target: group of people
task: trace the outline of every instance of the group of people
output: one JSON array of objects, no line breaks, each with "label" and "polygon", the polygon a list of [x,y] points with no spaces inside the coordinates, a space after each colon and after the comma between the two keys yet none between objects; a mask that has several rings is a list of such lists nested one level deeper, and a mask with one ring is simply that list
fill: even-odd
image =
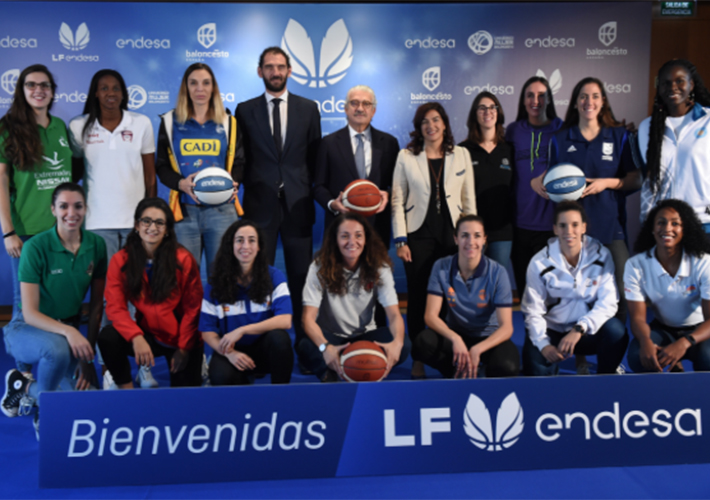
[{"label": "group of people", "polygon": [[[496,96],[485,91],[476,96],[467,119],[468,139],[456,146],[446,110],[438,103],[425,103],[416,110],[409,144],[400,152],[396,138],[371,126],[378,104],[373,90],[361,84],[349,90],[344,107],[348,126],[322,139],[317,104],[288,92],[290,58],[280,47],[268,47],[260,56],[257,72],[264,82],[265,94],[238,105],[233,116],[224,108],[214,73],[207,64],[195,63],[184,72],[175,108],[161,116],[156,152],[150,119],[127,109],[128,91],[117,71],[101,70],[92,79],[83,115],[66,125],[50,113],[56,85],[47,67],[33,64],[20,74],[11,108],[0,122],[0,217],[6,250],[11,257],[14,292],[12,321],[4,328],[5,347],[18,366],[7,374],[1,409],[8,416],[32,413],[39,433],[38,393],[57,390],[67,377],[78,390],[99,386],[92,360],[99,351],[104,377],[120,388],[134,387],[129,357],[135,357],[141,386],[155,385],[150,370],[158,356],[168,359],[171,386],[200,386],[205,365],[211,385],[243,385],[268,372],[273,383],[289,383],[294,365],[326,382],[343,376],[338,356],[352,339],[372,340],[382,347],[389,371],[412,355],[412,378],[423,378],[425,363],[450,377],[518,376],[521,356],[511,340],[513,293],[506,267],[511,260],[527,332],[521,360],[525,375],[555,374],[561,361],[573,355],[598,354],[598,373],[615,373],[630,342],[625,328],[627,301],[633,336],[628,358],[633,371],[681,370],[680,359],[692,359],[696,370],[710,369],[710,315],[710,247],[704,231],[710,227],[705,170],[710,153],[706,124],[710,118],[710,97],[692,63],[676,59],[661,67],[653,116],[641,124],[638,136],[615,119],[601,80],[587,77],[575,86],[565,120],[557,118],[548,81],[531,77],[523,87],[516,121],[504,128],[504,112]],[[580,202],[551,203],[542,182],[547,169],[566,161],[582,168],[588,181]],[[232,175],[234,192],[229,202],[215,207],[200,203],[194,192],[196,174],[205,167],[221,167]],[[379,187],[383,201],[377,214],[367,219],[345,207],[342,197],[347,183],[366,178]],[[642,189],[644,224],[631,259],[627,247],[625,192]],[[388,250],[391,239],[406,269],[408,295],[406,336]],[[313,256],[314,199],[326,210],[326,226],[322,248]],[[90,290],[87,337],[79,332],[83,299]],[[286,274],[273,266],[279,237],[283,246]],[[157,178],[171,190],[168,201],[156,197]],[[204,254],[209,280],[203,288],[199,270]],[[656,316],[650,326],[645,319],[647,302]],[[243,218],[237,191],[243,185]],[[203,344],[213,350],[207,365]],[[295,347],[287,331],[295,329]]]}]

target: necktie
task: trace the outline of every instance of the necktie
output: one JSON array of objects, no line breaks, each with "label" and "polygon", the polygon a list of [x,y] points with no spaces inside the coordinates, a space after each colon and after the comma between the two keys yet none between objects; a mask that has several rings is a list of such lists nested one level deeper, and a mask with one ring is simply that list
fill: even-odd
[{"label": "necktie", "polygon": [[275,144],[279,157],[281,156],[283,143],[282,138],[281,130],[280,107],[280,102],[282,101],[279,97],[272,100],[274,105],[273,110],[272,119],[273,117],[273,135]]},{"label": "necktie", "polygon": [[356,135],[358,142],[355,153],[355,163],[359,177],[363,179],[367,179],[366,167],[365,163],[364,140],[364,135],[361,133]]}]

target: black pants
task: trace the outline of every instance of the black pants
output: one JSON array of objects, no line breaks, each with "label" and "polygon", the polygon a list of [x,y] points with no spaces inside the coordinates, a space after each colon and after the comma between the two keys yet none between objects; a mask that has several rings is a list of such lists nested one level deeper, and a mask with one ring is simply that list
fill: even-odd
[{"label": "black pants", "polygon": [[294,359],[290,337],[285,330],[272,330],[261,335],[253,344],[245,346],[237,346],[236,350],[247,354],[254,362],[256,366],[255,370],[240,371],[224,356],[217,352],[213,352],[209,366],[209,376],[212,386],[237,385],[247,385],[251,383],[251,376],[255,373],[271,373],[271,384],[289,384],[291,377]]},{"label": "black pants", "polygon": [[[412,349],[423,362],[437,370],[446,378],[453,378],[457,369],[453,364],[453,345],[451,341],[430,329],[426,329],[417,336]],[[507,340],[481,354],[481,363],[485,366],[485,377],[492,378],[518,376],[520,371],[520,356],[517,348],[511,340]],[[488,337],[479,337],[461,336],[468,350]]]},{"label": "black pants", "polygon": [[[131,382],[131,369],[128,356],[135,357],[132,343],[125,340],[113,326],[109,325],[102,329],[98,338],[99,345],[105,365],[112,375],[116,384],[121,385]],[[200,339],[189,352],[187,364],[184,369],[176,373],[170,373],[170,387],[198,387],[202,385],[201,370],[203,355],[203,347]],[[164,356],[169,366],[177,349],[158,343],[150,332],[144,331],[144,337],[150,347],[154,357]]]},{"label": "black pants", "polygon": [[549,239],[555,236],[553,231],[537,231],[518,228],[514,228],[513,233],[513,244],[511,254],[511,262],[513,267],[518,297],[522,300],[526,284],[526,275],[528,266],[534,255],[545,247]]}]

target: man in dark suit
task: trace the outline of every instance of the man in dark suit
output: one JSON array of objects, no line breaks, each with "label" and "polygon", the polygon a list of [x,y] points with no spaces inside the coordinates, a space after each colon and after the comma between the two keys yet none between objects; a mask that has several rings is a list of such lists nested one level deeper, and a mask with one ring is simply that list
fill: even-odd
[{"label": "man in dark suit", "polygon": [[317,149],[321,136],[320,115],[316,102],[289,93],[286,87],[291,71],[289,56],[279,47],[268,47],[260,56],[258,74],[263,80],[266,88],[265,94],[239,104],[235,111],[238,127],[245,149],[246,160],[241,181],[244,187],[243,207],[247,218],[257,223],[265,232],[265,249],[270,264],[274,263],[277,241],[280,234],[284,253],[288,283],[293,305],[293,324],[297,335],[296,344],[305,335],[301,326],[302,293],[312,256],[312,229],[315,219],[312,187]]},{"label": "man in dark suit", "polygon": [[376,98],[373,90],[365,85],[358,85],[348,90],[345,106],[348,126],[325,137],[321,142],[317,157],[314,193],[315,198],[325,209],[325,227],[326,229],[338,213],[349,211],[342,203],[342,192],[349,183],[358,179],[368,179],[380,188],[384,201],[378,214],[368,219],[389,249],[391,236],[391,215],[388,201],[394,169],[399,149],[397,140],[391,135],[377,130],[370,125],[376,110]]}]

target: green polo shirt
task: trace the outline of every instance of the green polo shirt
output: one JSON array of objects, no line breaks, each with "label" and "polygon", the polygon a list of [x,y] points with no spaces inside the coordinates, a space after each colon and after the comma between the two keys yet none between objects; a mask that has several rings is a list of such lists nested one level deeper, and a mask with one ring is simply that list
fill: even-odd
[{"label": "green polo shirt", "polygon": [[84,298],[93,279],[105,279],[107,268],[106,246],[103,238],[87,230],[82,230],[82,243],[76,256],[64,248],[56,232],[56,226],[29,239],[23,247],[19,267],[19,282],[38,284],[40,289],[40,312],[54,319],[63,319],[71,317],[79,313]]},{"label": "green polo shirt", "polygon": [[43,162],[27,171],[21,171],[11,164],[5,153],[6,133],[0,136],[0,162],[9,165],[11,216],[14,228],[18,235],[35,235],[52,227],[55,221],[51,213],[51,196],[55,187],[62,183],[72,181],[72,174],[71,165],[72,153],[67,136],[66,126],[62,120],[50,115],[50,122],[47,128],[37,126],[43,147]]}]

